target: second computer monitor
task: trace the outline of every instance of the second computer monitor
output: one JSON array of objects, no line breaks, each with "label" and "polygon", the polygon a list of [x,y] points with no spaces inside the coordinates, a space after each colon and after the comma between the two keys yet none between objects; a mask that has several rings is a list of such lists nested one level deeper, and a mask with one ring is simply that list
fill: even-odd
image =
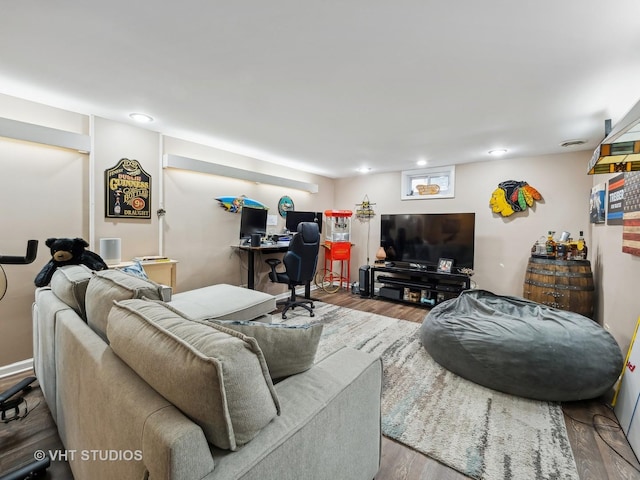
[{"label": "second computer monitor", "polygon": [[319,231],[321,234],[322,230],[322,212],[316,212],[298,211],[292,210],[294,211],[288,211],[286,217],[286,228],[289,232],[296,233],[299,223],[304,222],[314,222],[318,223]]}]

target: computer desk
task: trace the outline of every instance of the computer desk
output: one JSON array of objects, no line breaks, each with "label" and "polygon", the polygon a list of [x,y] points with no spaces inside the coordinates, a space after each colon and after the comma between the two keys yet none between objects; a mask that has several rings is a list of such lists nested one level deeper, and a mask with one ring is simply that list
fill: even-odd
[{"label": "computer desk", "polygon": [[[255,289],[255,253],[283,253],[289,250],[289,243],[282,242],[280,243],[276,243],[272,245],[262,245],[258,247],[253,247],[249,245],[233,245],[232,247],[237,248],[242,251],[246,251],[248,255],[248,274],[247,287],[250,289]],[[311,282],[307,282],[305,285],[305,298],[311,298]]]}]

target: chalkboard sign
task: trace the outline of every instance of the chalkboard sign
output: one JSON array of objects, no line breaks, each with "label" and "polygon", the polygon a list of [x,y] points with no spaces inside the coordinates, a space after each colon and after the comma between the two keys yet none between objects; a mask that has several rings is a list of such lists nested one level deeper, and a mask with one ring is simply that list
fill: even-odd
[{"label": "chalkboard sign", "polygon": [[106,218],[132,219],[151,219],[151,176],[145,172],[137,160],[122,158],[115,167],[105,170],[106,210]]}]

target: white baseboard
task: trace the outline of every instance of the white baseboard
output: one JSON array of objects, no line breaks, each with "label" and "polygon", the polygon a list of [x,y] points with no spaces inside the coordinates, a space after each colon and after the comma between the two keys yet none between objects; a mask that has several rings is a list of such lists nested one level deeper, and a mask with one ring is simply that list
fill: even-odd
[{"label": "white baseboard", "polygon": [[18,362],[0,367],[0,378],[6,377],[27,371],[33,369],[33,358],[29,359]]}]

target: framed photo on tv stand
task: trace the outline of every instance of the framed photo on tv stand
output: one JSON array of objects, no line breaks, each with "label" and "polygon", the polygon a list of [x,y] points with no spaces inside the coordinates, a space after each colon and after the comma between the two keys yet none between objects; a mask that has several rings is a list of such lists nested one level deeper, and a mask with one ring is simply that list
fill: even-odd
[{"label": "framed photo on tv stand", "polygon": [[453,259],[444,258],[440,258],[438,262],[437,271],[439,273],[451,273],[453,264]]}]

